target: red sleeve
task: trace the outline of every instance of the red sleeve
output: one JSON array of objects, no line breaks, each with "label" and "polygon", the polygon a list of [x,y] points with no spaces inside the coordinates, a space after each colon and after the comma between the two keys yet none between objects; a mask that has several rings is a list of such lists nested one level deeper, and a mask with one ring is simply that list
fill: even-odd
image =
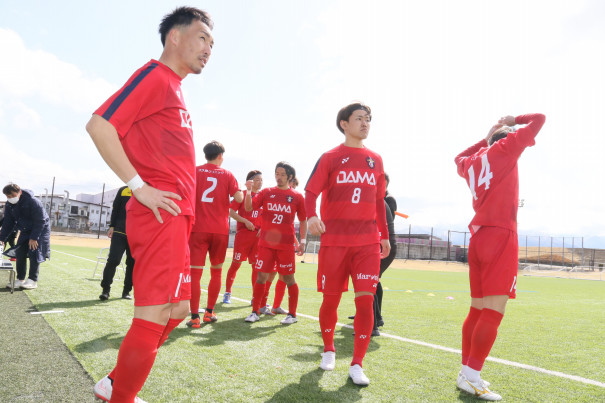
[{"label": "red sleeve", "polygon": [[457,166],[457,171],[460,176],[464,178],[465,177],[464,166],[464,162],[466,158],[474,154],[482,148],[488,146],[487,140],[483,139],[482,140],[470,147],[463,151],[455,157],[455,162]]},{"label": "red sleeve", "polygon": [[[377,224],[380,234],[381,239],[389,239],[389,235],[386,218],[386,212],[384,199],[386,190],[386,184],[384,170],[379,177],[377,182],[376,203],[376,220]],[[381,168],[383,166],[381,156],[375,156],[380,159]]]},{"label": "red sleeve", "polygon": [[263,199],[266,192],[267,188],[260,190],[253,198],[252,196],[252,210],[256,210],[260,208],[261,207],[263,203]]},{"label": "red sleeve", "polygon": [[[238,201],[233,200],[230,204],[230,209],[232,209],[237,212],[242,204],[244,203],[243,201],[240,203],[236,202]],[[245,198],[245,193],[244,195],[244,200]]]},{"label": "red sleeve", "polygon": [[239,187],[239,185],[234,175],[232,174],[230,174],[229,193],[230,196],[233,196],[236,192],[240,190]]},{"label": "red sleeve", "polygon": [[304,200],[305,211],[307,215],[307,219],[312,217],[317,216],[316,209],[316,204],[318,196],[314,193],[309,190],[306,190]]},{"label": "red sleeve", "polygon": [[159,67],[155,63],[149,63],[134,73],[121,89],[114,94],[102,105],[94,113],[102,117],[114,126],[120,137],[125,137],[133,124],[138,121],[157,112],[165,107],[163,102],[167,89],[166,82],[161,79],[161,74],[157,71],[153,71]]},{"label": "red sleeve", "polygon": [[297,210],[297,214],[299,221],[303,221],[307,219],[306,212],[305,204],[305,200],[302,194],[298,194],[299,201]]}]

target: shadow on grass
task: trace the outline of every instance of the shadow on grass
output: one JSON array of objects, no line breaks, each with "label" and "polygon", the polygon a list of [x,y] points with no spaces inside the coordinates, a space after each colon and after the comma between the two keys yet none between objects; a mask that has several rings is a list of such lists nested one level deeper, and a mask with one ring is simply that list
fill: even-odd
[{"label": "shadow on grass", "polygon": [[115,332],[113,332],[79,344],[72,349],[77,352],[84,353],[94,353],[101,352],[107,350],[118,350],[125,335]]},{"label": "shadow on grass", "polygon": [[117,301],[124,301],[124,303],[132,303],[132,301],[124,300],[121,298],[113,298],[107,301],[102,301],[98,299],[88,300],[67,301],[59,302],[53,302],[36,304],[37,311],[43,311],[57,309],[59,308],[64,309],[77,308],[81,308],[99,305],[104,304],[109,304],[114,303]]},{"label": "shadow on grass", "polygon": [[[334,344],[337,356],[337,358],[352,358],[353,354],[354,338],[352,335],[353,329],[341,328],[336,334],[334,340]],[[321,354],[323,351],[323,345],[317,345],[318,349],[317,353],[307,352],[289,355],[289,357],[299,362],[315,362],[319,363],[321,360]],[[373,338],[371,338],[367,353],[375,351],[380,348],[380,344]],[[320,340],[321,338],[321,332],[316,332]]]},{"label": "shadow on grass", "polygon": [[231,341],[247,341],[265,337],[275,333],[277,328],[284,327],[278,322],[271,326],[255,326],[255,324],[248,323],[244,321],[245,317],[241,317],[223,321],[202,325],[202,329],[211,329],[211,331],[202,333],[196,329],[191,329],[184,327],[178,327],[172,331],[169,338],[165,343],[167,346],[180,337],[194,337],[198,340],[192,344],[207,346],[216,346],[224,344]]},{"label": "shadow on grass", "polygon": [[292,383],[287,385],[273,395],[273,397],[266,402],[308,401],[319,402],[319,401],[332,402],[349,402],[358,401],[362,399],[360,392],[361,387],[353,384],[350,378],[337,390],[333,391],[327,391],[319,386],[319,382],[326,372],[318,368],[303,375],[302,375],[298,383]]}]

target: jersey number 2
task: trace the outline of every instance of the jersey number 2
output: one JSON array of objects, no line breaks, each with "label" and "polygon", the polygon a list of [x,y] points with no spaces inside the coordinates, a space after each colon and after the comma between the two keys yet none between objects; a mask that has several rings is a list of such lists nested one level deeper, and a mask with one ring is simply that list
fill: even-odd
[{"label": "jersey number 2", "polygon": [[[481,161],[482,165],[480,174],[478,179],[477,186],[478,187],[485,185],[485,190],[488,190],[490,182],[493,177],[493,174],[490,170],[490,164],[487,157],[487,154],[482,154]],[[471,166],[468,171],[469,177],[469,186],[474,200],[478,199],[475,188],[475,177],[474,168],[475,167]]]},{"label": "jersey number 2", "polygon": [[207,189],[204,192],[201,199],[202,202],[213,202],[214,198],[212,197],[208,197],[209,194],[216,188],[217,184],[217,179],[213,177],[208,177],[206,178],[208,182],[211,182],[211,186]]}]

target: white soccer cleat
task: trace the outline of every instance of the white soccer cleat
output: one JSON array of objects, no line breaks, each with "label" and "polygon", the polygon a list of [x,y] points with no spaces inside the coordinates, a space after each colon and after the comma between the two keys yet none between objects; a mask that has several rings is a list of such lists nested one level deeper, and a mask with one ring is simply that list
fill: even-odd
[{"label": "white soccer cleat", "polygon": [[297,322],[297,318],[289,314],[288,314],[285,319],[284,318],[281,322],[281,324],[293,324]]},{"label": "white soccer cleat", "polygon": [[[24,284],[24,280],[15,280],[14,283],[14,289],[22,288],[20,287]],[[11,288],[11,283],[9,282],[6,287],[7,288]]]},{"label": "white soccer cleat", "polygon": [[354,384],[362,386],[366,386],[369,385],[370,381],[364,373],[362,368],[360,365],[356,364],[354,365],[349,367],[349,376],[352,380]]},{"label": "white soccer cleat", "polygon": [[225,292],[223,298],[223,303],[227,304],[231,304],[231,293],[229,292]]},{"label": "white soccer cleat", "polygon": [[288,313],[288,311],[280,307],[276,307],[278,308],[274,308],[270,311],[274,314],[284,314],[284,315]]},{"label": "white soccer cleat", "polygon": [[[21,288],[28,289],[36,289],[37,287],[37,281],[34,281],[30,279],[27,279],[21,286]],[[16,289],[16,285],[15,283],[15,287]]]},{"label": "white soccer cleat", "polygon": [[245,321],[248,322],[252,323],[260,320],[259,316],[254,312],[253,312],[245,318]]},{"label": "white soccer cleat", "polygon": [[498,401],[503,398],[499,395],[490,391],[488,388],[489,383],[480,379],[478,382],[473,382],[469,381],[465,375],[461,371],[457,378],[457,387],[461,390],[478,398],[482,400],[493,401]]},{"label": "white soccer cleat", "polygon": [[106,376],[96,383],[93,389],[94,394],[97,398],[107,402],[109,402],[111,398],[113,386],[111,379],[107,376]]},{"label": "white soccer cleat", "polygon": [[275,314],[273,313],[270,305],[267,305],[259,309],[259,315],[263,315],[275,316]]},{"label": "white soccer cleat", "polygon": [[323,370],[327,371],[331,371],[335,369],[335,352],[333,351],[322,352],[322,359],[320,364],[320,368]]}]

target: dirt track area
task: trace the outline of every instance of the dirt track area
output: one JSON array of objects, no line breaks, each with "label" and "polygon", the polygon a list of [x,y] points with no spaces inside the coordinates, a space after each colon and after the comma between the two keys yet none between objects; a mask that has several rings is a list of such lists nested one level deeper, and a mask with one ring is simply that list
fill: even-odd
[{"label": "dirt track area", "polygon": [[[389,268],[413,270],[437,271],[468,272],[468,266],[457,262],[422,261],[420,260],[406,260],[396,259]],[[110,243],[110,239],[103,235],[98,240],[95,236],[94,238],[60,234],[62,235],[53,234],[51,237],[51,245],[59,245],[76,246],[96,248],[102,248],[109,247]],[[227,251],[227,257],[232,256],[232,248]],[[306,255],[307,262],[311,262],[311,255]]]}]

